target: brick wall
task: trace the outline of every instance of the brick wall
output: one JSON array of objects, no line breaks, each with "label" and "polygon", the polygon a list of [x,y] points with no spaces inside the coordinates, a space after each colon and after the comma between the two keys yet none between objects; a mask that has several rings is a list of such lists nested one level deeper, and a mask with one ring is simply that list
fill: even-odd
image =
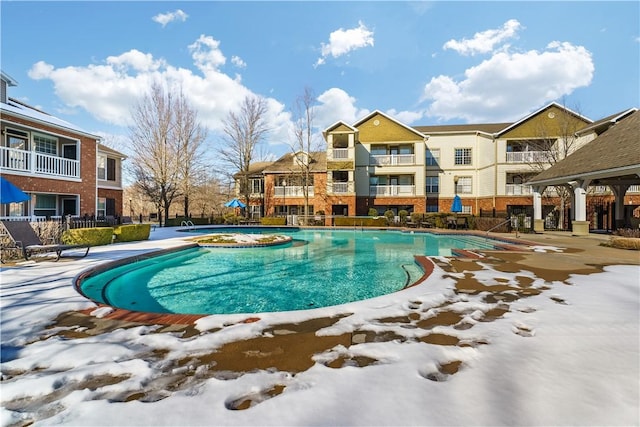
[{"label": "brick wall", "polygon": [[[4,116],[13,123],[21,124],[30,128],[80,141],[79,146],[80,174],[81,182],[36,177],[4,173],[2,174],[24,191],[34,193],[49,193],[79,195],[80,199],[80,215],[86,214],[91,215],[95,213],[96,207],[96,155],[97,145],[96,140],[67,131],[41,124],[35,124],[23,118]],[[122,196],[120,196],[120,208],[122,203]]]}]

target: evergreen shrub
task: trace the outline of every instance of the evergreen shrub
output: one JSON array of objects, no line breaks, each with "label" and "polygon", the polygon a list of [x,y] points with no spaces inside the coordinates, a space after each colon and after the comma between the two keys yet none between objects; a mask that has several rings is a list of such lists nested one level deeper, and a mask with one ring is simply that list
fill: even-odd
[{"label": "evergreen shrub", "polygon": [[112,239],[114,232],[114,227],[98,227],[96,228],[82,228],[66,230],[62,233],[61,240],[62,244],[87,244],[91,246],[95,246],[106,245],[112,243]]},{"label": "evergreen shrub", "polygon": [[131,224],[129,225],[122,225],[114,227],[114,232],[113,232],[116,237],[116,242],[128,242],[135,241],[148,240],[150,235],[151,225],[149,224]]}]

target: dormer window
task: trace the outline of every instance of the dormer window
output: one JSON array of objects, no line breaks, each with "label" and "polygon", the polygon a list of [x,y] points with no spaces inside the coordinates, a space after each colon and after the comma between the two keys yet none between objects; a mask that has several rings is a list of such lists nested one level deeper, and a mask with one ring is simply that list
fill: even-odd
[{"label": "dormer window", "polygon": [[307,153],[303,152],[299,152],[294,154],[294,163],[298,166],[308,166],[309,164],[309,156]]}]

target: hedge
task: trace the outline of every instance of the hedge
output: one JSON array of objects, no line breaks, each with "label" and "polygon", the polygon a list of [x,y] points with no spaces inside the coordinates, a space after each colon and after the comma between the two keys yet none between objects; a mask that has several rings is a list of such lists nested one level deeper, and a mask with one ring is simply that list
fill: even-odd
[{"label": "hedge", "polygon": [[336,217],[334,220],[334,226],[372,226],[385,227],[388,225],[386,217],[367,218],[357,217]]},{"label": "hedge", "polygon": [[272,225],[281,226],[286,225],[286,218],[282,217],[264,217],[260,219],[261,226],[262,225]]},{"label": "hedge", "polygon": [[114,227],[113,233],[116,237],[115,242],[128,242],[135,241],[148,240],[150,235],[151,225],[149,224],[129,224],[127,225],[122,225]]},{"label": "hedge", "polygon": [[65,244],[88,244],[92,246],[98,246],[112,243],[112,237],[114,233],[114,227],[99,227],[97,228],[81,228],[68,230],[64,231],[61,237],[61,242]]}]

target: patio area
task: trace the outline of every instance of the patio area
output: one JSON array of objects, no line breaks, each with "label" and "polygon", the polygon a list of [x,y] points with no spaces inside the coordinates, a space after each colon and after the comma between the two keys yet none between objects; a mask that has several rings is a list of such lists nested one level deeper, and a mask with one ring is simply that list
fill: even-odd
[{"label": "patio area", "polygon": [[83,270],[111,260],[183,245],[185,236],[174,229],[157,228],[149,241],[96,247],[83,259],[62,258],[59,262],[42,261],[1,268],[2,383],[2,425],[215,425],[638,425],[639,415],[638,355],[640,351],[638,315],[639,303],[640,252],[599,246],[609,236],[597,235],[574,237],[566,233],[524,234],[517,239],[530,244],[530,251],[486,251],[477,259],[436,257],[432,274],[420,285],[390,295],[340,306],[297,312],[209,316],[179,324],[109,319],[110,309],[99,308],[76,293],[72,281]]}]

